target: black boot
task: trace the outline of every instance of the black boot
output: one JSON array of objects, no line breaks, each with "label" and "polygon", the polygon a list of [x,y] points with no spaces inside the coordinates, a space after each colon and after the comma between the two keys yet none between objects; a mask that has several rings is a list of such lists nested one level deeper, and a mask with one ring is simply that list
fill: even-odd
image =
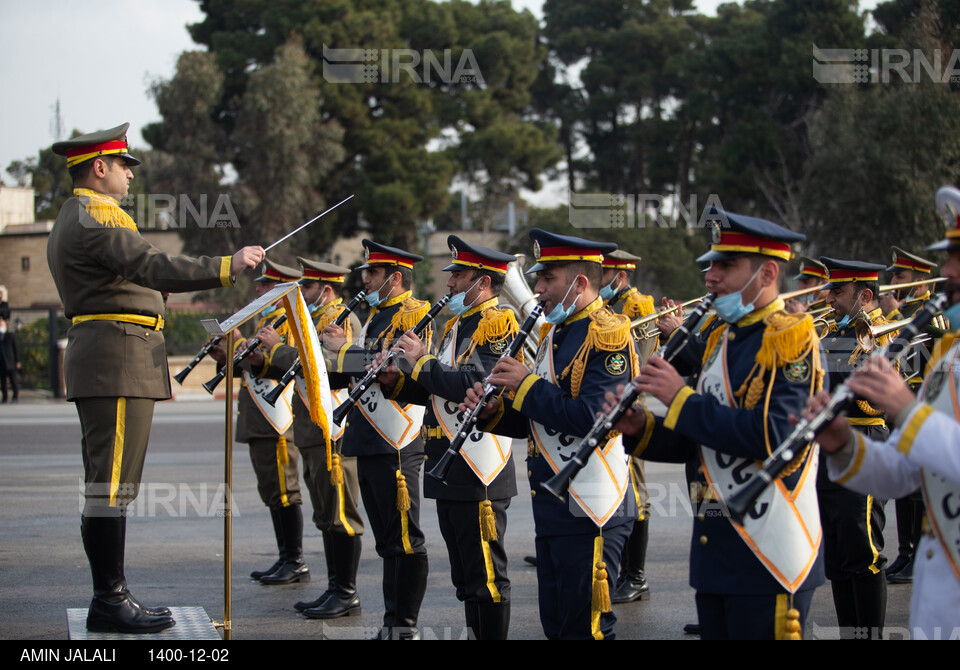
[{"label": "black boot", "polygon": [[479,608],[477,601],[464,601],[464,608],[465,620],[467,631],[468,640],[475,640],[480,639],[481,630]]},{"label": "black boot", "polygon": [[424,554],[408,554],[397,557],[396,610],[396,622],[393,628],[392,639],[420,639],[420,634],[417,628],[417,622],[422,601],[425,594],[428,572],[428,556]]},{"label": "black boot", "polygon": [[621,563],[621,573],[616,590],[611,599],[612,603],[618,604],[632,602],[649,596],[649,585],[646,579],[644,571],[649,527],[649,521],[645,518],[644,520],[635,522],[633,529],[623,553],[623,559]]},{"label": "black boot", "polygon": [[[163,606],[159,607],[151,607],[143,606],[128,590],[126,582],[125,574],[121,574],[123,586],[129,599],[133,606],[142,610],[148,615],[153,616],[171,616],[173,612],[168,608]],[[125,548],[126,528],[126,515],[121,515],[121,546]],[[121,570],[123,570],[123,566],[121,563]]]},{"label": "black boot", "polygon": [[317,598],[312,601],[300,601],[294,604],[294,608],[299,611],[315,608],[322,604],[331,594],[335,587],[335,570],[334,547],[332,537],[332,533],[328,531],[322,531],[322,535],[324,548],[324,556],[327,568],[328,582],[326,590]]},{"label": "black boot", "polygon": [[479,603],[477,607],[479,622],[479,631],[477,635],[477,640],[507,640],[510,618],[510,601],[497,603]]},{"label": "black boot", "polygon": [[384,606],[383,625],[374,640],[387,640],[392,639],[393,628],[396,623],[396,609],[397,557],[382,558],[383,566],[382,589]]},{"label": "black boot", "polygon": [[286,559],[277,570],[261,577],[260,582],[266,585],[279,585],[297,582],[306,583],[310,581],[310,571],[303,561],[302,550],[302,537],[303,525],[302,510],[300,504],[292,504],[279,509],[280,524],[287,553]]},{"label": "black boot", "polygon": [[335,570],[335,586],[329,597],[317,607],[302,611],[307,617],[315,619],[330,619],[348,616],[356,616],[361,614],[361,608],[359,596],[356,587],[356,577],[361,551],[361,541],[360,537],[338,533],[333,535],[333,542],[335,546],[334,554],[336,563]]},{"label": "black boot", "polygon": [[252,580],[259,580],[264,576],[277,571],[283,564],[286,560],[287,555],[280,517],[280,510],[270,508],[270,512],[272,521],[279,555],[278,560],[271,566],[265,570],[261,571],[254,571],[249,574]]},{"label": "black boot", "polygon": [[885,576],[882,571],[875,574],[858,575],[851,580],[857,615],[857,629],[855,633],[856,639],[882,639],[887,600],[887,586]]},{"label": "black boot", "polygon": [[120,510],[109,510],[118,514],[111,516],[86,516],[82,517],[81,532],[93,579],[94,595],[88,611],[87,629],[92,632],[143,633],[159,632],[175,625],[175,621],[169,614],[161,615],[151,614],[132,599],[123,578],[124,551],[124,530],[125,520],[120,514]]}]

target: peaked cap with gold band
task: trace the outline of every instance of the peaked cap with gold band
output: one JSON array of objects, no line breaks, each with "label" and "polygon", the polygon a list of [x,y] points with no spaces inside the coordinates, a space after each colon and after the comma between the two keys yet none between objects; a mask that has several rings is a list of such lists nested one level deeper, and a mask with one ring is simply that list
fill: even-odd
[{"label": "peaked cap with gold band", "polygon": [[125,123],[114,128],[84,135],[54,143],[52,147],[55,154],[67,157],[67,167],[71,168],[93,158],[108,155],[114,155],[125,159],[128,165],[135,166],[140,164],[139,160],[129,154],[129,145],[125,136],[130,123]]},{"label": "peaked cap with gold band", "polygon": [[712,244],[709,251],[698,258],[696,262],[709,262],[734,259],[744,255],[757,254],[789,261],[793,256],[791,243],[804,241],[806,237],[770,221],[728,212],[723,212],[713,208],[707,213],[709,223],[713,230]]},{"label": "peaked cap with gold band", "polygon": [[356,269],[362,270],[380,266],[400,266],[411,269],[415,263],[422,261],[423,257],[400,249],[380,244],[368,239],[363,239],[362,244],[364,248],[364,263]]},{"label": "peaked cap with gold band", "polygon": [[807,257],[801,257],[800,269],[797,275],[792,278],[795,280],[799,280],[807,278],[814,278],[826,281],[828,278],[828,272],[826,266],[817,260]]},{"label": "peaked cap with gold band", "polygon": [[823,291],[841,287],[845,284],[851,282],[878,282],[879,271],[884,270],[885,266],[878,264],[857,261],[839,260],[821,256],[820,261],[828,268],[828,283],[823,286]]},{"label": "peaked cap with gold band", "polygon": [[524,274],[534,274],[555,265],[561,265],[573,262],[593,262],[601,265],[605,254],[615,251],[618,247],[615,243],[597,242],[571,236],[562,235],[535,228],[529,231],[529,236],[534,245],[534,257],[537,262],[527,270]]},{"label": "peaked cap with gold band", "polygon": [[325,282],[342,284],[345,280],[345,276],[351,271],[347,268],[328,263],[306,259],[301,257],[297,257],[298,262],[302,268],[302,275],[299,281],[302,285],[311,282]]},{"label": "peaked cap with gold band", "polygon": [[477,245],[471,245],[455,235],[450,235],[446,240],[452,256],[451,264],[443,268],[443,271],[449,271],[462,270],[469,267],[502,274],[506,274],[509,263],[516,260],[515,256]]},{"label": "peaked cap with gold band", "polygon": [[960,191],[956,187],[947,185],[938,189],[935,200],[937,211],[946,226],[946,237],[939,241],[926,247],[928,251],[949,251],[955,249],[960,249]]},{"label": "peaked cap with gold band", "polygon": [[892,264],[886,268],[887,271],[906,270],[927,274],[930,274],[937,265],[936,263],[910,253],[898,247],[892,245],[891,249],[892,257]]},{"label": "peaked cap with gold band", "polygon": [[269,259],[265,258],[263,262],[263,268],[261,276],[253,280],[256,282],[290,282],[297,281],[301,278],[301,274],[300,270],[279,264]]},{"label": "peaked cap with gold band", "polygon": [[604,254],[602,264],[604,271],[609,269],[634,271],[642,258],[619,249],[615,250]]}]

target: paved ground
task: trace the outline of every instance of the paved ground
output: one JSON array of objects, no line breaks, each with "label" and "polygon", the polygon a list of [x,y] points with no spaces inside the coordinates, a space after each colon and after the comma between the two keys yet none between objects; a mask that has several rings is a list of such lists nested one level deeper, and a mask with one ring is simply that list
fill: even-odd
[{"label": "paved ground", "polygon": [[[91,581],[79,537],[80,466],[79,425],[73,405],[26,394],[18,405],[0,405],[0,640],[67,640],[66,609],[87,606]],[[216,514],[224,477],[223,403],[182,400],[158,404],[137,517],[129,521],[126,575],[139,599],[151,605],[202,606],[213,619],[223,620],[224,521]],[[234,451],[234,495],[232,603],[233,639],[367,639],[377,630],[383,610],[379,587],[380,566],[371,537],[366,537],[358,579],[364,614],[332,622],[308,621],[291,609],[294,601],[314,598],[322,589],[321,534],[310,526],[305,529],[305,551],[315,577],[311,584],[269,587],[248,581],[248,572],[273,563],[275,550],[268,513],[259,500],[244,444]],[[651,464],[647,467],[654,500],[647,568],[654,594],[647,602],[616,606],[619,639],[695,639],[681,633],[684,624],[695,620],[693,592],[687,585],[690,515],[681,466]],[[543,639],[537,612],[535,570],[522,561],[533,549],[533,525],[521,453],[516,453],[520,495],[511,507],[507,540],[512,582],[512,639]],[[463,636],[462,608],[455,599],[432,502],[424,502],[422,520],[427,536],[431,575],[420,621],[425,638],[457,639]],[[834,639],[837,635],[829,586],[817,590],[806,636]],[[906,632],[910,586],[890,586],[887,629],[900,637]],[[887,547],[895,549],[895,525],[891,520],[886,531]]]}]

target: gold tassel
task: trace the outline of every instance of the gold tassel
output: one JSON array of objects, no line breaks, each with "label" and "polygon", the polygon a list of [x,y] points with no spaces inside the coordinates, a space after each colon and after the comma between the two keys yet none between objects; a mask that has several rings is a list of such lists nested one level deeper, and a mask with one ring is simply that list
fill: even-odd
[{"label": "gold tassel", "polygon": [[605,309],[599,309],[590,314],[590,323],[586,337],[571,362],[560,375],[560,379],[564,379],[572,370],[571,379],[571,394],[574,399],[578,396],[587,360],[591,351],[595,350],[613,352],[631,347],[630,320],[626,315],[614,314]]},{"label": "gold tassel", "polygon": [[338,486],[344,484],[344,478],[340,454],[333,454],[329,462],[331,462],[330,477],[331,484],[334,486]]},{"label": "gold tassel", "polygon": [[799,622],[800,615],[798,610],[792,607],[786,612],[786,620],[784,630],[786,639],[791,640],[802,640],[802,633],[801,626]]},{"label": "gold tassel", "polygon": [[596,563],[595,567],[592,596],[592,610],[603,613],[612,611],[612,605],[609,590],[608,575],[606,569],[605,562],[601,560]]},{"label": "gold tassel", "polygon": [[410,499],[405,477],[399,469],[396,471],[397,491],[396,507],[399,512],[408,511],[411,507]]},{"label": "gold tassel", "polygon": [[766,326],[763,336],[761,347],[754,360],[767,370],[775,370],[781,360],[792,361],[803,357],[817,339],[812,319],[809,314],[792,314],[782,311],[772,313],[763,320]]},{"label": "gold tassel", "polygon": [[496,527],[496,520],[495,515],[492,509],[492,505],[489,499],[482,501],[480,525],[481,531],[481,540],[489,542],[498,540],[498,535]]},{"label": "gold tassel", "polygon": [[287,441],[284,435],[280,435],[276,443],[277,451],[277,457],[278,463],[285,465],[288,464],[289,458],[287,448]]}]

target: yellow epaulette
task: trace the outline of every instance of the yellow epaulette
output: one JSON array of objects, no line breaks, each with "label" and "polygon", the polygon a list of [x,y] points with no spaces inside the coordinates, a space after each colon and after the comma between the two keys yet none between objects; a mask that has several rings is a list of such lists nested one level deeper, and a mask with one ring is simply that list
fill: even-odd
[{"label": "yellow epaulette", "polygon": [[423,301],[412,298],[407,298],[401,303],[400,307],[392,317],[391,326],[394,331],[404,332],[415,327],[419,320],[429,312],[430,304],[428,301]]},{"label": "yellow epaulette", "polygon": [[515,336],[520,331],[513,309],[492,307],[483,311],[481,318],[472,336],[472,340],[477,346],[481,346],[490,341],[498,341]]},{"label": "yellow epaulette", "polygon": [[813,325],[813,318],[807,313],[790,313],[780,309],[764,319],[765,327],[761,347],[756,356],[756,362],[769,371],[804,357],[817,345],[819,338]]},{"label": "yellow epaulette", "polygon": [[78,196],[87,214],[98,223],[104,227],[119,228],[126,228],[136,231],[137,227],[133,219],[122,209],[114,198],[89,189],[75,189],[74,194]]},{"label": "yellow epaulette", "polygon": [[338,304],[327,308],[320,315],[315,324],[317,330],[320,331],[335,321],[338,316],[345,310],[345,306],[342,304]]},{"label": "yellow epaulette", "polygon": [[616,352],[627,348],[629,356],[629,363],[632,377],[639,373],[639,357],[633,345],[630,326],[630,318],[624,314],[613,313],[607,308],[599,308],[589,315],[590,322],[586,337],[571,361],[561,374],[560,379],[571,373],[571,393],[574,398],[578,395],[587,359],[593,350]]},{"label": "yellow epaulette", "polygon": [[656,311],[653,296],[641,294],[636,288],[631,288],[624,297],[623,314],[633,319],[645,316],[652,314]]}]

